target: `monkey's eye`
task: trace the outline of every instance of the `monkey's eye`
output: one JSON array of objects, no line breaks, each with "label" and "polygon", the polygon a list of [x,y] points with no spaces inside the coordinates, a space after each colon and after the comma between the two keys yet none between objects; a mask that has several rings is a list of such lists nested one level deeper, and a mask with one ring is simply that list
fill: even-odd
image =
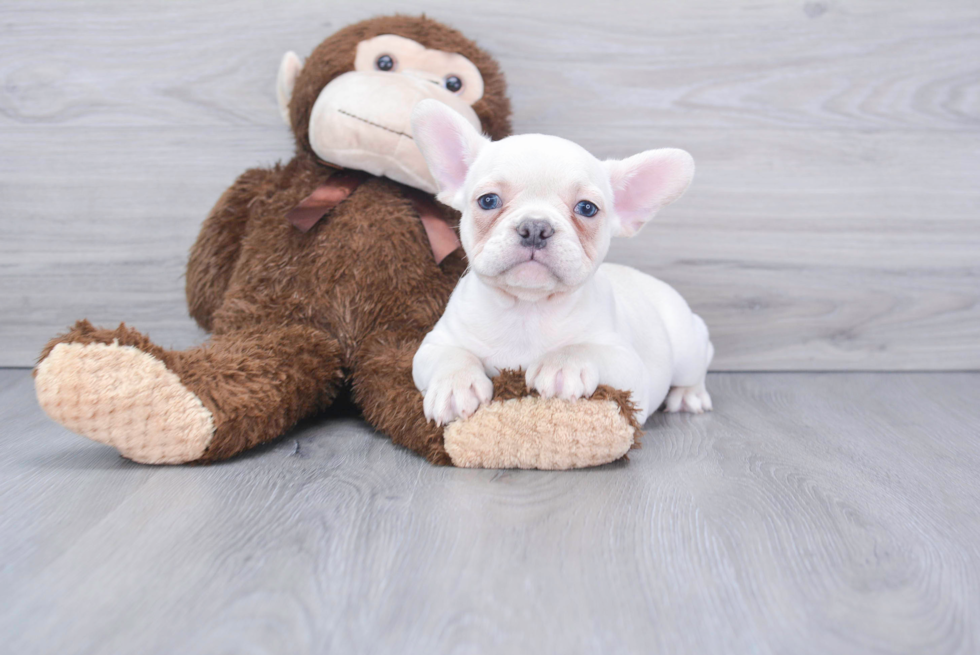
[{"label": "monkey's eye", "polygon": [[490,210],[498,208],[502,205],[501,199],[498,194],[491,193],[482,195],[478,199],[478,203],[481,208],[485,210]]},{"label": "monkey's eye", "polygon": [[445,78],[445,88],[453,93],[457,92],[462,88],[463,84],[462,80],[458,76],[452,75]]},{"label": "monkey's eye", "polygon": [[595,216],[598,213],[599,209],[593,202],[583,200],[583,201],[578,202],[574,209],[575,213],[590,218]]},{"label": "monkey's eye", "polygon": [[394,62],[391,56],[384,54],[379,57],[376,61],[376,66],[378,70],[384,71],[388,71],[392,70],[394,66]]}]

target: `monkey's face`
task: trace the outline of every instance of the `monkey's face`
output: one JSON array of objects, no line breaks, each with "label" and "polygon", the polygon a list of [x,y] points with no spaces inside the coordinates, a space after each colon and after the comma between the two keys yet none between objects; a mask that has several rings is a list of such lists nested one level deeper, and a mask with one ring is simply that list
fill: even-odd
[{"label": "monkey's face", "polygon": [[[484,80],[476,66],[467,58],[457,53],[430,49],[411,39],[391,34],[385,34],[361,41],[357,46],[353,69],[334,78],[323,88],[313,105],[309,122],[308,139],[313,152],[323,161],[385,177],[433,193],[438,189],[420,152],[413,140],[410,121],[412,108],[422,99],[435,99],[453,109],[477,130],[481,129],[480,121],[472,106],[484,96]],[[280,108],[289,123],[289,100],[294,82],[302,66],[294,53],[287,53],[280,68],[278,84]]]}]

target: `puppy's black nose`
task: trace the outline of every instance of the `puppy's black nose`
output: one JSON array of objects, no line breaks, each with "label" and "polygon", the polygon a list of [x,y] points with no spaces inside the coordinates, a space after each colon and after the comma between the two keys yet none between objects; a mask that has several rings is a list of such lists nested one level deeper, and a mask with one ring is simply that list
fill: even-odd
[{"label": "puppy's black nose", "polygon": [[526,247],[530,247],[536,249],[543,249],[546,245],[546,240],[555,234],[553,226],[547,220],[533,219],[528,219],[523,221],[517,226],[516,230],[521,239],[521,244]]}]

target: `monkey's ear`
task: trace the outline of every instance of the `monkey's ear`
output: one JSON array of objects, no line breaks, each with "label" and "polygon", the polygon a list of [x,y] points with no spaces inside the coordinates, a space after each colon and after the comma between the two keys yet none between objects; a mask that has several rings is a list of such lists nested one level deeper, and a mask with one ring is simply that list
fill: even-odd
[{"label": "monkey's ear", "polygon": [[289,51],[282,58],[278,72],[276,88],[278,105],[281,115],[287,126],[291,126],[289,105],[297,76],[302,68],[302,62],[296,53]]},{"label": "monkey's ear", "polygon": [[614,209],[619,221],[617,236],[633,236],[664,206],[678,199],[692,182],[695,168],[694,161],[690,154],[683,150],[671,148],[665,148],[643,152],[622,160],[610,160],[602,162],[609,175],[614,197]]},{"label": "monkey's ear", "polygon": [[439,189],[437,199],[446,204],[460,210],[465,201],[460,196],[469,169],[484,146],[490,143],[466,118],[438,100],[426,99],[418,103],[413,110],[411,118],[414,142],[420,150]]}]

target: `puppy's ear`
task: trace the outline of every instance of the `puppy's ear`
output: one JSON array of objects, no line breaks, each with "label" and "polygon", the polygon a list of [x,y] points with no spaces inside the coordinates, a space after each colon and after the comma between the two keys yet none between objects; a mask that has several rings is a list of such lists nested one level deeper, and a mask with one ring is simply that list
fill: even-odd
[{"label": "puppy's ear", "polygon": [[619,236],[632,236],[664,206],[679,198],[689,186],[693,178],[695,168],[693,158],[684,150],[669,148],[645,151],[623,160],[609,160],[603,163],[609,175],[614,195],[615,212],[619,218]]},{"label": "puppy's ear", "polygon": [[419,102],[414,108],[411,118],[414,141],[425,159],[429,169],[439,188],[437,199],[461,211],[464,201],[460,196],[469,168],[483,147],[490,141],[483,136],[461,115],[446,105],[434,99],[427,99]]},{"label": "puppy's ear", "polygon": [[302,68],[302,63],[296,53],[289,51],[282,58],[277,77],[276,89],[278,106],[282,117],[287,126],[291,126],[290,113],[289,105],[296,80]]}]

